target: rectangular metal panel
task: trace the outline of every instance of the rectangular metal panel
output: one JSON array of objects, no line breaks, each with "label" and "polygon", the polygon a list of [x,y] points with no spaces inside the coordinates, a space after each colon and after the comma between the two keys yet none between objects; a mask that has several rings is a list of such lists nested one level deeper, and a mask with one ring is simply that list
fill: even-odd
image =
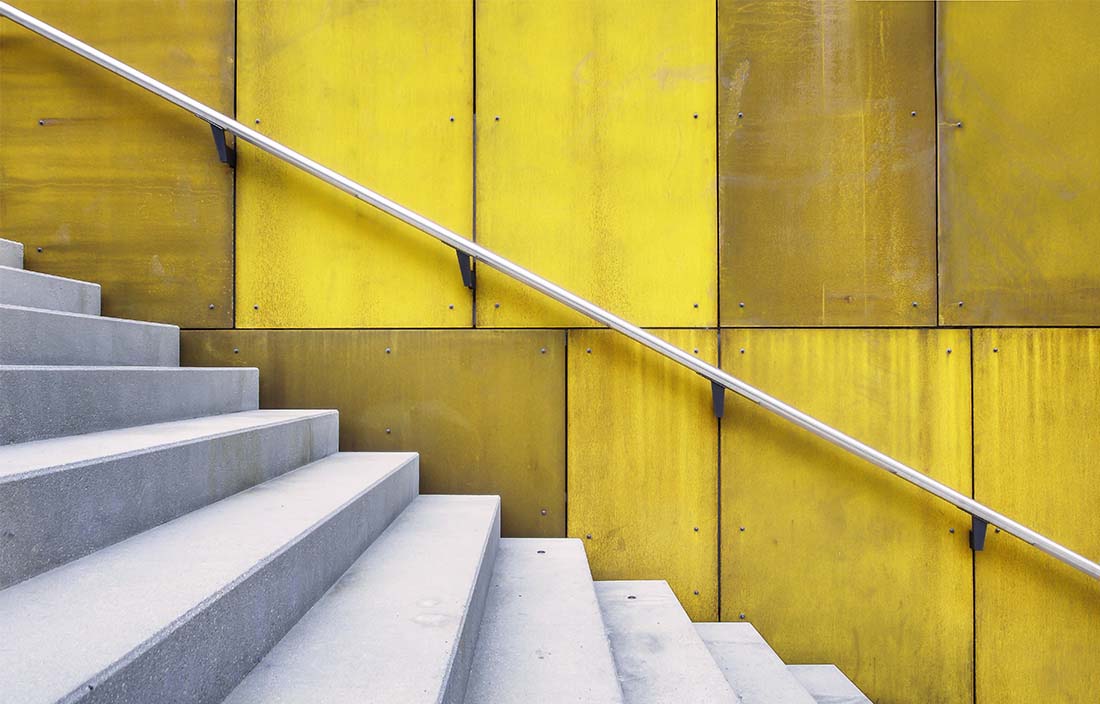
[{"label": "rectangular metal panel", "polygon": [[502,532],[515,537],[563,537],[565,532],[565,333],[557,331],[294,330],[182,332],[182,360],[185,365],[246,365],[260,368],[260,401],[263,408],[337,408],[340,412],[340,448],[344,451],[415,451],[420,453],[421,489],[422,493],[495,494],[502,496]]},{"label": "rectangular metal panel", "polygon": [[[609,330],[573,330],[569,332],[568,397],[568,536],[583,539],[596,580],[632,579],[666,579],[693,620],[715,621],[718,608],[718,424],[712,413],[710,384],[705,379]],[[712,364],[717,360],[717,333],[713,330],[665,330],[656,332],[667,341],[693,351]]]},{"label": "rectangular metal panel", "polygon": [[719,0],[719,134],[721,300],[722,325],[817,326],[918,326],[935,324],[936,278],[934,4],[829,0],[821,2],[749,2]]},{"label": "rectangular metal panel", "polygon": [[[786,662],[833,662],[874,700],[950,704],[971,701],[973,679],[972,562],[968,544],[969,517],[942,501],[735,396],[723,421],[721,487],[722,620],[752,622]],[[743,330],[722,332],[723,367],[732,374],[968,495],[971,487],[969,331],[961,330]]]},{"label": "rectangular metal panel", "polygon": [[[0,225],[4,237],[24,242],[26,268],[101,283],[105,315],[172,323],[188,327],[222,327],[232,325],[233,247],[232,216],[233,171],[218,161],[208,124],[11,22],[0,21]],[[232,114],[234,93],[234,2],[230,0],[195,0],[189,3],[118,0],[106,3],[22,0],[19,8],[218,109]]]},{"label": "rectangular metal panel", "polygon": [[[472,9],[470,1],[389,0],[367,3],[350,0],[297,0],[293,2],[240,1],[238,9],[238,120],[465,236],[472,228]],[[472,322],[472,297],[462,284],[454,251],[393,218],[245,145],[238,161],[237,212],[237,327],[469,327]]]},{"label": "rectangular metal panel", "polygon": [[[587,2],[480,0],[477,4],[477,241],[639,325],[673,327],[717,324],[715,140],[715,7],[712,0],[594,0]],[[588,320],[484,267],[479,272],[477,323],[488,327],[590,325]]]},{"label": "rectangular metal panel", "polygon": [[940,230],[940,321],[949,325],[1100,325],[1100,123],[1094,118],[1100,111],[1100,6],[1095,2],[943,3],[939,4]]},{"label": "rectangular metal panel", "polygon": [[[1100,451],[1100,330],[1033,329],[1027,330],[975,330],[974,335],[974,497],[1093,560],[1100,558],[1100,484],[1096,466]],[[1046,702],[1100,702],[1100,610],[1100,583],[990,527],[985,551],[976,556],[976,612],[977,702],[983,704],[1017,701]]]}]

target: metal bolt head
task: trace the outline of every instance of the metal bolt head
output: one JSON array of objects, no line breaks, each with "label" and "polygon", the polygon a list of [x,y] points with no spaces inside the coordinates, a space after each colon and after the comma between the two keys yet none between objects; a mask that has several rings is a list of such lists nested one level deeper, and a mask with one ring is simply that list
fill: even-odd
[{"label": "metal bolt head", "polygon": [[212,310],[215,308],[215,304],[211,303],[208,307],[211,311]]},{"label": "metal bolt head", "polygon": [[260,124],[261,120],[258,118],[257,118],[254,120],[255,124]]},{"label": "metal bolt head", "polygon": [[386,347],[385,349],[385,353],[388,354],[392,353],[391,352],[391,348],[390,347]]},{"label": "metal bolt head", "polygon": [[743,302],[739,302],[739,304],[738,304],[740,308],[744,308],[745,307],[745,303]]},{"label": "metal bolt head", "polygon": [[919,306],[918,302],[914,301],[913,301],[911,305],[915,308]]},{"label": "metal bolt head", "polygon": [[590,534],[586,534],[586,539],[592,540],[592,535],[589,533]]},{"label": "metal bolt head", "polygon": [[955,529],[953,528],[949,528],[949,533],[953,534],[955,533]]},{"label": "metal bolt head", "polygon": [[500,116],[495,116],[495,121],[500,121]]},{"label": "metal bolt head", "polygon": [[917,111],[911,111],[911,116],[913,117],[917,116]]},{"label": "metal bolt head", "polygon": [[961,308],[962,306],[963,308],[964,303],[963,301],[958,301],[957,306]]},{"label": "metal bolt head", "polygon": [[962,128],[963,124],[960,120],[959,122],[956,123],[956,127],[958,128]]},{"label": "metal bolt head", "polygon": [[699,303],[695,302],[697,303],[693,303],[693,308],[698,309],[699,307]]},{"label": "metal bolt head", "polygon": [[586,348],[586,353],[590,354],[592,353],[592,349],[590,348]]},{"label": "metal bolt head", "polygon": [[449,304],[449,309],[453,310],[455,308],[454,304]]},{"label": "metal bolt head", "polygon": [[744,532],[746,530],[745,526],[740,526],[739,528],[740,532]]},{"label": "metal bolt head", "polygon": [[739,613],[739,619],[743,620],[746,618],[746,614],[744,613]]},{"label": "metal bolt head", "polygon": [[693,353],[697,354],[699,353],[699,349],[697,348],[693,348]]},{"label": "metal bolt head", "polygon": [[699,532],[699,530],[700,530],[698,526],[695,526],[693,529],[694,532]]},{"label": "metal bolt head", "polygon": [[43,248],[42,247],[38,247],[36,248],[38,253],[42,253],[43,252]]},{"label": "metal bolt head", "polygon": [[745,354],[745,348],[740,348],[739,351],[740,354]]},{"label": "metal bolt head", "polygon": [[239,354],[239,348],[234,348],[233,352],[235,353],[233,354]]},{"label": "metal bolt head", "polygon": [[737,115],[738,119],[744,118],[743,117],[743,112],[738,112]]},{"label": "metal bolt head", "polygon": [[548,512],[547,509],[544,508],[540,510],[540,514],[544,516],[546,516]]},{"label": "metal bolt head", "polygon": [[999,348],[994,346],[993,351],[995,353],[999,352]]},{"label": "metal bolt head", "polygon": [[694,113],[693,116],[694,119],[698,119],[699,115],[698,113]]},{"label": "metal bolt head", "polygon": [[540,353],[542,354],[546,354],[547,350],[547,348],[543,347],[540,349]]},{"label": "metal bolt head", "polygon": [[456,117],[452,116],[449,118],[450,122],[455,122],[455,118]]},{"label": "metal bolt head", "polygon": [[259,308],[258,304],[256,305],[254,305],[253,308],[254,310],[258,310]]},{"label": "metal bolt head", "polygon": [[699,590],[693,590],[693,594],[696,596],[698,596],[700,594]]},{"label": "metal bolt head", "polygon": [[45,125],[45,121],[44,119],[40,119],[39,118],[38,123],[40,126],[44,126]]},{"label": "metal bolt head", "polygon": [[501,304],[498,302],[496,303],[494,303],[494,308],[499,309]]},{"label": "metal bolt head", "polygon": [[948,354],[952,354],[953,350],[952,348],[947,348],[946,353]]},{"label": "metal bolt head", "polygon": [[391,434],[391,428],[386,427],[385,432],[387,434]]}]

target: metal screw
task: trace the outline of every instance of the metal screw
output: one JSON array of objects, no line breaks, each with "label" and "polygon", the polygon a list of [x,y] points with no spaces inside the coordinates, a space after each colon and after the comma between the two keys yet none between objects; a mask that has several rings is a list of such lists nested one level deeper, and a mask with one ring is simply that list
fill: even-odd
[{"label": "metal screw", "polygon": [[697,590],[695,590],[693,591],[694,595],[698,596],[700,592]]},{"label": "metal screw", "polygon": [[995,533],[999,534],[1001,532],[999,528],[995,528]]},{"label": "metal screw", "polygon": [[586,353],[590,354],[592,353],[592,349],[590,348],[586,348]]},{"label": "metal screw", "polygon": [[953,534],[955,533],[955,529],[953,528],[949,528],[949,533]]},{"label": "metal screw", "polygon": [[694,348],[693,351],[696,354],[700,353],[698,348]]},{"label": "metal screw", "polygon": [[215,306],[212,302],[211,304],[209,304],[208,308],[212,310],[216,307]]},{"label": "metal screw", "polygon": [[453,310],[455,306],[453,305],[455,304],[449,304],[448,308]]},{"label": "metal screw", "polygon": [[385,430],[386,435],[391,433],[391,429],[387,427]]},{"label": "metal screw", "polygon": [[910,115],[914,117],[917,116],[917,112],[915,111],[911,111]]},{"label": "metal screw", "polygon": [[544,516],[548,514],[547,509],[543,508],[545,509],[541,509],[540,514]]},{"label": "metal screw", "polygon": [[914,308],[918,307],[918,302],[915,301],[911,304]]},{"label": "metal screw", "polygon": [[693,303],[693,308],[699,308],[699,303]]},{"label": "metal screw", "polygon": [[959,301],[957,304],[958,307],[963,307],[964,303],[963,301]]},{"label": "metal screw", "polygon": [[739,304],[738,304],[740,308],[744,308],[745,307],[745,303],[743,302],[739,302]]},{"label": "metal screw", "polygon": [[234,348],[233,352],[235,353],[233,354],[239,354],[239,348]]},{"label": "metal screw", "polygon": [[259,308],[258,304],[253,306],[254,310],[258,310]]},{"label": "metal screw", "polygon": [[999,348],[994,346],[993,351],[995,353],[999,352]]},{"label": "metal screw", "polygon": [[456,117],[452,116],[448,119],[450,119],[450,122],[454,122]]},{"label": "metal screw", "polygon": [[698,113],[694,113],[693,116],[694,119],[698,119]]},{"label": "metal screw", "polygon": [[700,528],[696,526],[696,527],[693,528],[694,532],[699,532]]},{"label": "metal screw", "polygon": [[739,532],[743,532],[746,530],[745,526],[740,526],[739,530],[741,531]]},{"label": "metal screw", "polygon": [[40,126],[44,126],[45,122],[45,120],[44,119],[41,119],[37,121]]},{"label": "metal screw", "polygon": [[495,121],[500,121],[500,116],[495,116]]},{"label": "metal screw", "polygon": [[391,353],[391,349],[392,348],[388,347],[384,349],[386,354],[390,354]]},{"label": "metal screw", "polygon": [[738,112],[737,116],[739,120],[740,119],[743,118],[743,114],[742,112]]},{"label": "metal screw", "polygon": [[589,533],[590,534],[586,534],[586,539],[592,539],[592,535]]},{"label": "metal screw", "polygon": [[741,354],[745,354],[745,348],[740,348],[739,353]]},{"label": "metal screw", "polygon": [[958,128],[962,128],[963,124],[960,120],[959,122],[956,123],[956,127]]},{"label": "metal screw", "polygon": [[546,354],[547,350],[547,348],[543,347],[540,349],[540,353],[545,354]]},{"label": "metal screw", "polygon": [[41,247],[37,247],[37,252],[39,253],[43,252],[43,248]]},{"label": "metal screw", "polygon": [[739,618],[743,620],[743,619],[747,618],[746,617],[745,613],[739,613]]},{"label": "metal screw", "polygon": [[260,124],[261,120],[258,118],[257,118],[254,120],[255,124]]},{"label": "metal screw", "polygon": [[953,348],[947,348],[946,352],[948,353],[946,354],[951,354],[953,350],[951,349]]},{"label": "metal screw", "polygon": [[499,303],[494,303],[494,308],[500,309],[500,303],[498,302]]}]

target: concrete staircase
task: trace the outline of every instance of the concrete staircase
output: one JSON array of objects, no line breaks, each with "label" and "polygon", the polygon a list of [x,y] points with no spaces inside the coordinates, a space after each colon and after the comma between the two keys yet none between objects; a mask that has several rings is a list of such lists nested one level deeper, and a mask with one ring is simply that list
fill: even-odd
[{"label": "concrete staircase", "polygon": [[258,371],[245,368],[179,368],[178,327],[100,317],[99,286],[22,270],[22,246],[0,239],[0,699],[6,703],[69,702],[207,703],[404,702],[626,702],[867,702],[834,666],[786,667],[748,623],[692,624],[665,582],[593,582],[580,540],[500,539],[498,497],[418,495],[418,455],[410,453],[339,453],[335,410],[258,410]]}]

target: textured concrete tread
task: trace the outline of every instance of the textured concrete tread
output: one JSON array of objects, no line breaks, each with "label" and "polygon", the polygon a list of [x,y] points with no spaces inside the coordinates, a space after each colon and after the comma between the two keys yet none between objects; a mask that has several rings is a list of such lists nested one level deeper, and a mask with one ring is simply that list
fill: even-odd
[{"label": "textured concrete tread", "polygon": [[0,238],[0,266],[21,269],[23,266],[23,253],[24,249],[21,243],[16,242]]},{"label": "textured concrete tread", "polygon": [[871,700],[841,671],[834,665],[792,665],[788,667],[792,673],[807,690],[818,704],[871,704]]},{"label": "textured concrete tread", "polygon": [[258,704],[384,702],[391,704],[461,702],[495,557],[499,533],[499,498],[494,496],[419,496],[225,700],[226,704],[254,703]]},{"label": "textured concrete tread", "polygon": [[[347,453],[334,455],[9,588],[0,592],[0,633],[4,634],[0,655],[5,704],[70,701],[99,690],[112,702],[125,691],[129,701],[208,701],[210,685],[192,676],[222,667],[239,666],[207,648],[210,634],[239,645],[235,653],[253,647],[265,623],[275,618],[267,603],[246,614],[255,621],[253,631],[238,632],[241,625],[231,620],[250,610],[238,608],[220,618],[205,618],[219,601],[242,589],[254,574],[263,582],[261,594],[284,593],[283,570],[263,571],[329,521],[335,521],[344,509],[411,465],[412,491],[416,491],[415,453]],[[166,662],[157,662],[156,646],[177,635],[196,638]],[[145,678],[119,684],[124,670],[151,653],[154,669],[132,667]],[[144,690],[172,685],[167,694],[149,699]],[[310,555],[309,560],[322,560],[324,555]]]},{"label": "textured concrete tread", "polygon": [[626,704],[654,704],[671,702],[716,703],[732,704],[739,701],[669,586],[665,581],[604,581],[594,583],[609,637]]},{"label": "textured concrete tread", "polygon": [[722,623],[698,623],[695,627],[732,688],[744,704],[814,704],[814,700],[793,675],[782,661],[751,624],[743,622],[726,622]]},{"label": "textured concrete tread", "polygon": [[0,304],[0,364],[19,365],[94,365],[179,366],[179,330],[177,326],[74,313]]},{"label": "textured concrete tread", "polygon": [[623,698],[583,544],[577,539],[501,539],[465,701],[489,704],[553,704],[561,702],[619,704]]},{"label": "textured concrete tread", "polygon": [[0,303],[5,304],[94,315],[101,313],[101,292],[98,284],[28,271],[20,268],[0,266]]}]

